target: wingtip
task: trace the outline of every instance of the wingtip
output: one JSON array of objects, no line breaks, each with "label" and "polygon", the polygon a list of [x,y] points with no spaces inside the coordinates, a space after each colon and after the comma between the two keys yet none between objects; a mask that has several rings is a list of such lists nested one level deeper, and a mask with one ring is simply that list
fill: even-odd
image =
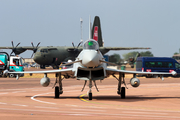
[{"label": "wingtip", "polygon": [[176,76],[177,74],[177,72],[175,71],[173,71],[171,72],[173,76]]}]

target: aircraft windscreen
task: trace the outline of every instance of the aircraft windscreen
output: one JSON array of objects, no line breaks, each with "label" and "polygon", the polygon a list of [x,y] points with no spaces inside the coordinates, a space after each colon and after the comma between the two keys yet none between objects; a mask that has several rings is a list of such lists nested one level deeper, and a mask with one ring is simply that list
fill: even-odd
[{"label": "aircraft windscreen", "polygon": [[98,43],[95,41],[93,40],[89,40],[85,42],[83,46],[83,49],[95,49],[95,50],[99,49]]}]

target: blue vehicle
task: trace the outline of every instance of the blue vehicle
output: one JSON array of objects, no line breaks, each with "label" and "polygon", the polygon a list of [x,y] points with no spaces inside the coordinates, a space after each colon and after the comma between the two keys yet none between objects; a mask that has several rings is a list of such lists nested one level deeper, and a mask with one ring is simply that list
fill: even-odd
[{"label": "blue vehicle", "polygon": [[[177,76],[174,77],[179,77],[180,75],[180,65],[175,59],[167,57],[138,57],[136,61],[136,71],[149,72],[168,72],[172,73],[170,72],[175,71],[177,72]],[[149,78],[154,77],[159,77],[156,75],[146,75],[145,77]],[[163,77],[168,77],[173,75],[166,75]],[[140,76],[139,74],[139,77],[143,76],[142,75]]]}]

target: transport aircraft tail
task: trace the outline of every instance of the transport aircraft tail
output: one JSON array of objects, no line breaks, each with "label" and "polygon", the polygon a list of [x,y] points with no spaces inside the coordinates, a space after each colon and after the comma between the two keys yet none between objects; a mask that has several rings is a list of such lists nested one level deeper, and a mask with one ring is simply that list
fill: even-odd
[{"label": "transport aircraft tail", "polygon": [[95,16],[93,25],[91,35],[92,33],[92,39],[96,40],[99,44],[99,47],[103,47],[102,35],[101,31],[100,18],[97,16]]}]

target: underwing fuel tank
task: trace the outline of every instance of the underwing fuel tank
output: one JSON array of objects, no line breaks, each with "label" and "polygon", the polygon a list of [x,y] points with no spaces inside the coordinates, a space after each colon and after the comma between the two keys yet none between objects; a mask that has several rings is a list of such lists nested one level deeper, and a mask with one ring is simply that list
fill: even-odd
[{"label": "underwing fuel tank", "polygon": [[93,67],[93,68],[99,65],[100,64],[98,51],[94,50],[87,50],[85,53],[87,54],[83,54],[82,63],[82,65],[87,67],[90,68],[88,67]]},{"label": "underwing fuel tank", "polygon": [[140,84],[140,80],[137,78],[131,78],[130,81],[131,86],[136,87],[138,87]]},{"label": "underwing fuel tank", "polygon": [[40,81],[40,83],[43,87],[47,87],[50,83],[50,79],[47,77],[42,78]]}]

